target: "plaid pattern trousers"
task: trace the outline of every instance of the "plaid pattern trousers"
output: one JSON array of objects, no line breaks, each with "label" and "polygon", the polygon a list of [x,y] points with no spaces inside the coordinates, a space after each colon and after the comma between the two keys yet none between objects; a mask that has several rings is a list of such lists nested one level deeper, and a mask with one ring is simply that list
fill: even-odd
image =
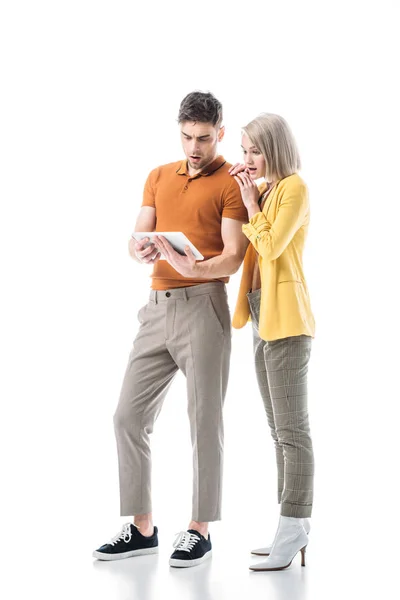
[{"label": "plaid pattern trousers", "polygon": [[311,516],[313,497],[314,458],[310,432],[307,403],[307,376],[312,337],[304,335],[289,337],[272,341],[266,341],[260,338],[258,332],[261,289],[247,294],[251,313],[253,329],[253,344],[256,375],[275,447],[278,479],[278,501],[281,505],[281,512],[283,516],[302,518]]}]

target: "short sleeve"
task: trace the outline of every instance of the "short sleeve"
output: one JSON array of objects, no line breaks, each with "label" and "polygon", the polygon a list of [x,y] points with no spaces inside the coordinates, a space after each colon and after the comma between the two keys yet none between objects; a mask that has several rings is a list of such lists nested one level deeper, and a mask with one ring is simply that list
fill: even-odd
[{"label": "short sleeve", "polygon": [[156,184],[158,177],[158,168],[151,171],[147,178],[144,188],[143,195],[142,207],[147,206],[155,208],[155,198]]},{"label": "short sleeve", "polygon": [[248,213],[246,208],[242,200],[240,189],[236,182],[232,176],[232,181],[225,191],[223,198],[223,202],[222,217],[228,218],[236,220],[243,222],[248,222]]}]

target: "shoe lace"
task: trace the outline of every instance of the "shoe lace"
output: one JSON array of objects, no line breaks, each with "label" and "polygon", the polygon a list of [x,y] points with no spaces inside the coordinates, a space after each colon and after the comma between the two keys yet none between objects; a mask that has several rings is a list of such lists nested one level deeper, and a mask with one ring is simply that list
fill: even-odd
[{"label": "shoe lace", "polygon": [[179,550],[183,551],[190,552],[196,544],[200,541],[200,537],[190,532],[186,531],[182,531],[178,533],[177,532],[175,541],[173,543],[173,547]]},{"label": "shoe lace", "polygon": [[117,534],[110,540],[109,544],[113,546],[117,543],[122,540],[128,543],[131,539],[132,535],[131,530],[130,523],[125,523],[127,524],[124,524],[121,531]]}]

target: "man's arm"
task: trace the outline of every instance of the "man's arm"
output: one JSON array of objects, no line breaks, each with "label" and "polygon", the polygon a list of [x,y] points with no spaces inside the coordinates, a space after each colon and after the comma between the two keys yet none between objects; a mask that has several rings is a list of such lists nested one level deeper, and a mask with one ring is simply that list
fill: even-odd
[{"label": "man's arm", "polygon": [[[160,254],[153,244],[152,244],[143,250],[143,246],[149,241],[147,237],[139,242],[130,237],[129,244],[129,254],[136,262],[140,263],[153,264],[159,260]],[[156,220],[156,211],[154,207],[144,206],[141,209],[137,218],[134,230],[136,232],[151,232],[155,230]]]},{"label": "man's arm", "polygon": [[209,260],[197,262],[195,266],[196,277],[207,279],[217,278],[229,276],[237,272],[244,258],[249,241],[243,233],[242,228],[243,222],[232,219],[223,217],[221,224],[221,232],[224,248],[221,254]]},{"label": "man's arm", "polygon": [[183,256],[176,252],[163,236],[155,238],[156,247],[161,251],[170,265],[183,276],[190,278],[209,279],[225,277],[233,274],[237,272],[242,262],[249,242],[242,232],[242,228],[243,222],[228,218],[223,217],[221,223],[221,234],[224,245],[224,248],[221,254],[211,259],[204,261],[197,261],[188,246],[185,250],[187,255]]}]

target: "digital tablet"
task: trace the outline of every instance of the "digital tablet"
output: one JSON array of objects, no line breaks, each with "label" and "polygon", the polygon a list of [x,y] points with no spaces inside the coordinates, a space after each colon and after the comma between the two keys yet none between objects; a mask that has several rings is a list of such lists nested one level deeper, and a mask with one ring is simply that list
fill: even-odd
[{"label": "digital tablet", "polygon": [[[185,246],[189,246],[194,255],[197,260],[204,260],[204,257],[182,232],[133,232],[132,236],[136,241],[140,241],[144,238],[149,238],[150,242],[143,247],[147,247],[156,236],[162,236],[166,238],[174,249],[181,255],[185,255],[184,250]],[[161,255],[160,260],[165,260],[165,256]]]}]

